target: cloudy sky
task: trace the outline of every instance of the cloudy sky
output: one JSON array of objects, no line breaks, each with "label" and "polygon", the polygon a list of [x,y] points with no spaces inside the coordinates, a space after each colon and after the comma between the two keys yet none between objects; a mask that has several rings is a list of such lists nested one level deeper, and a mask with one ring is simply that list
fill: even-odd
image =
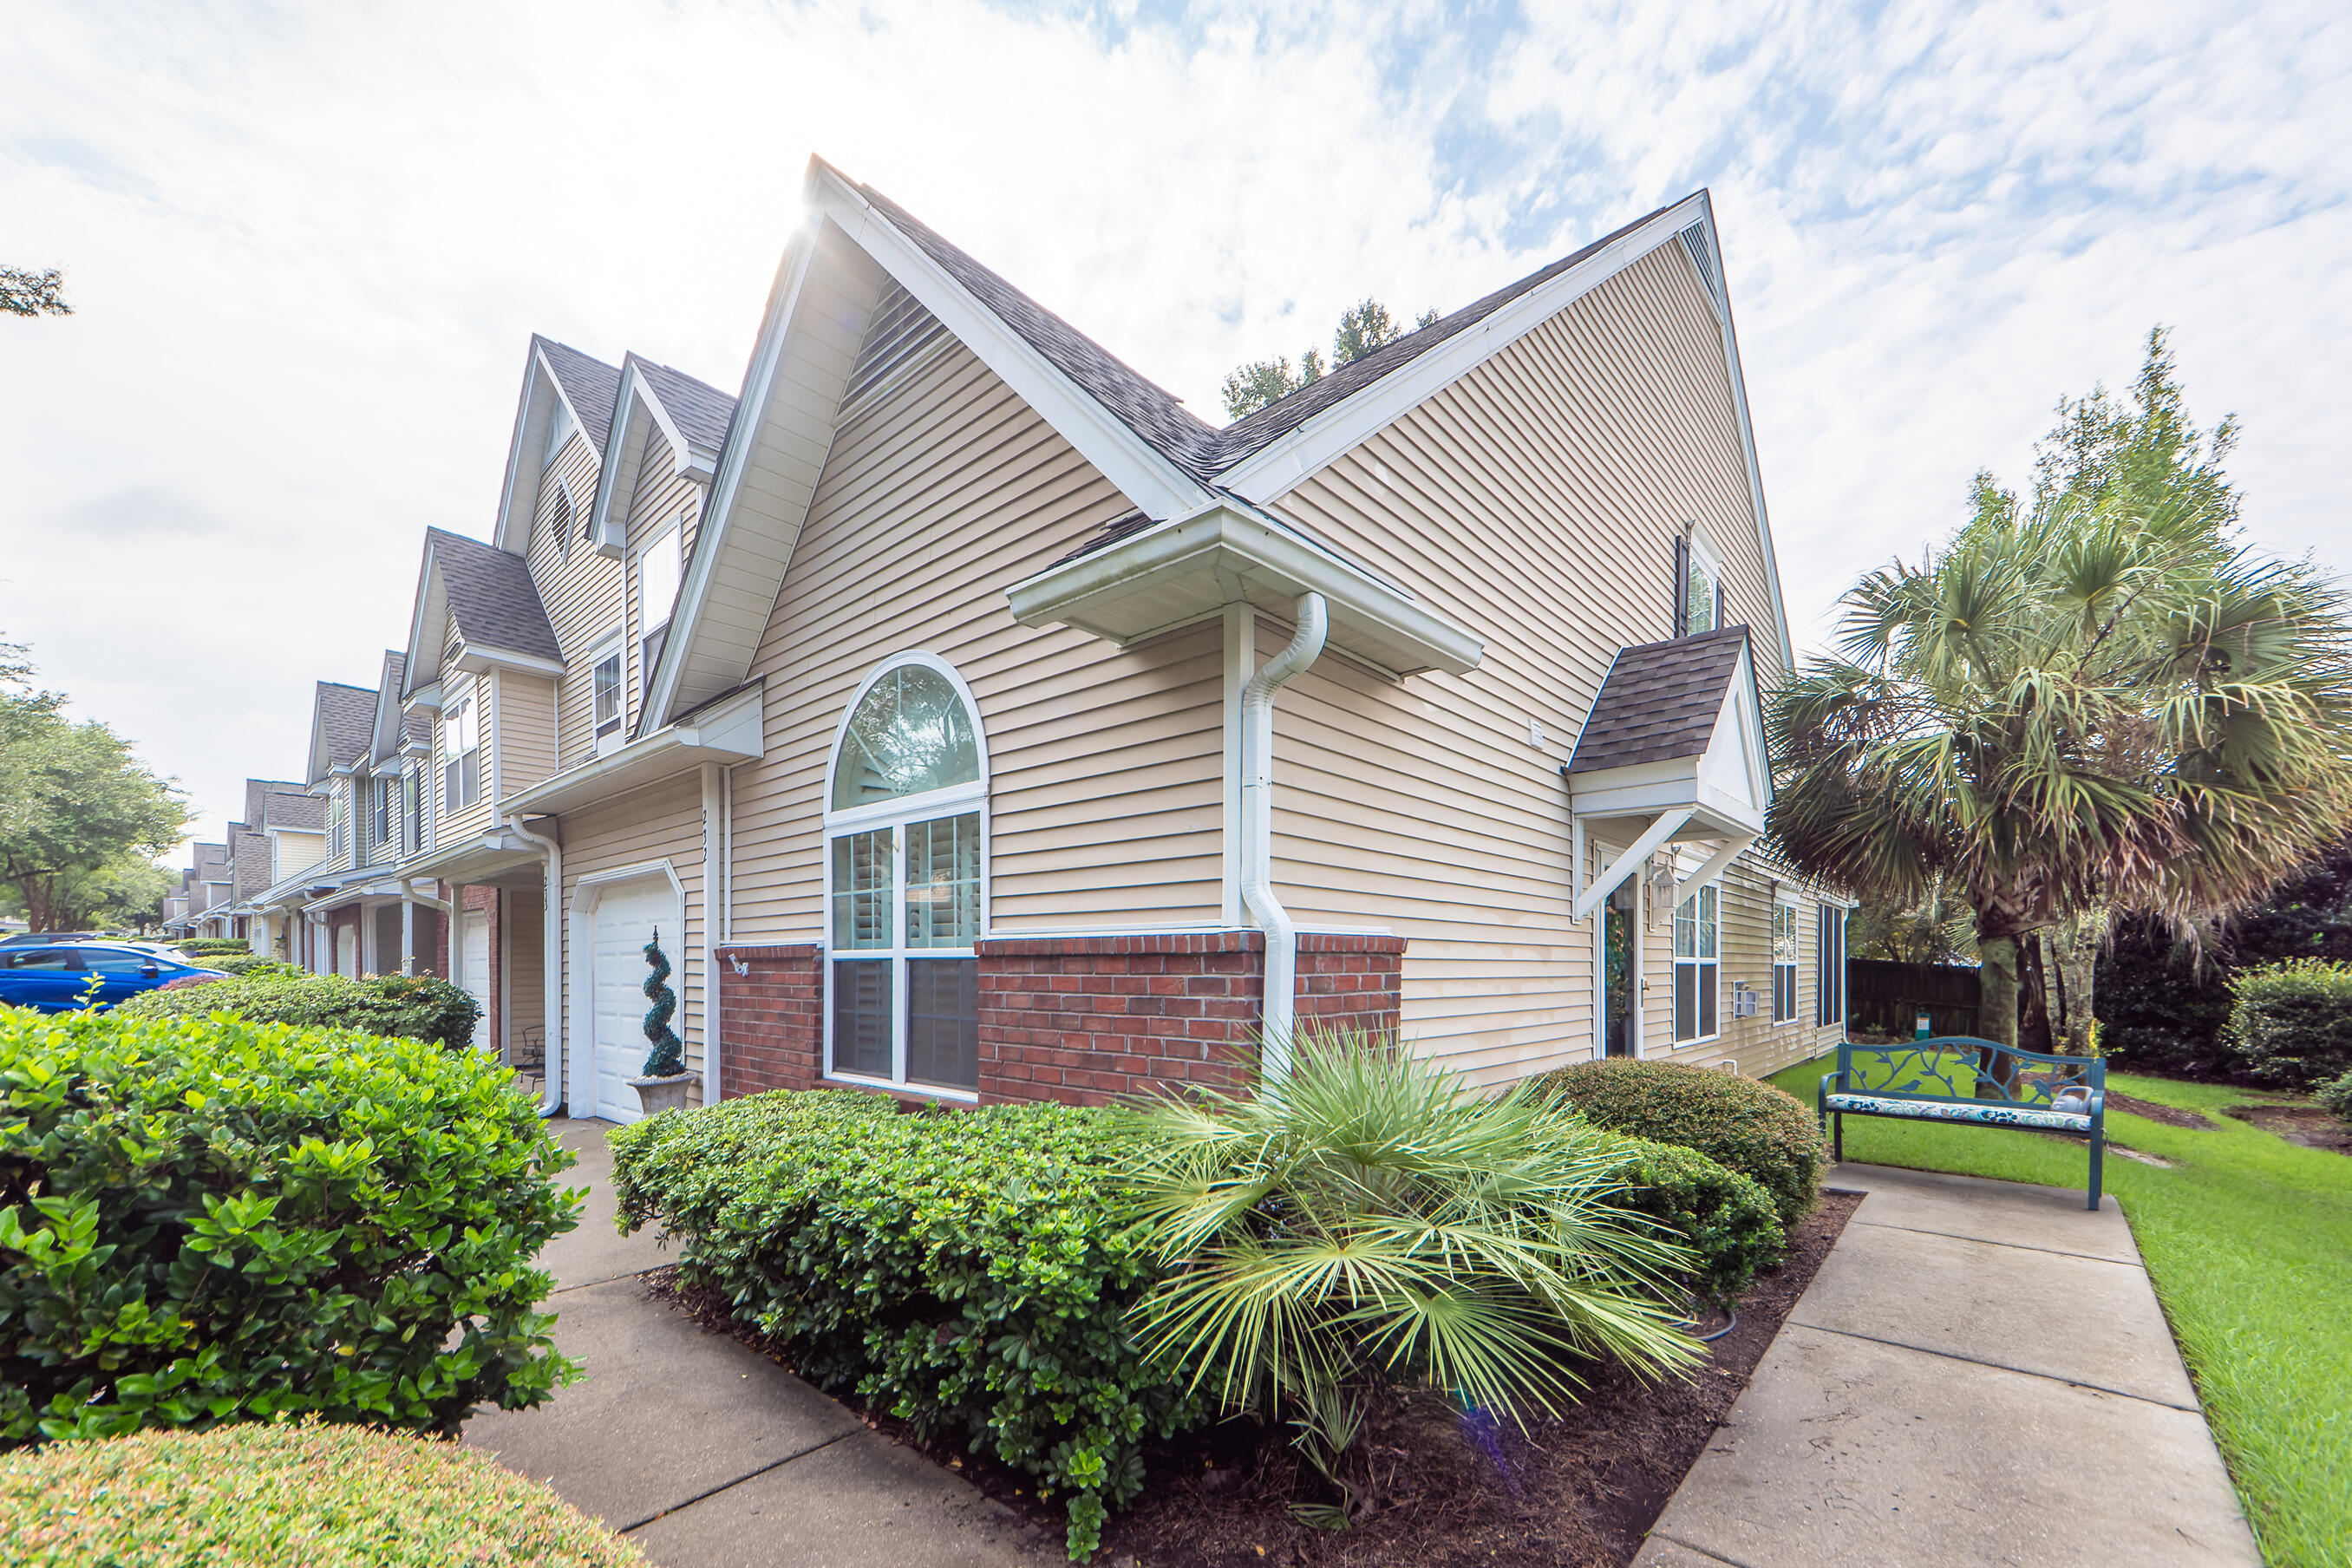
[{"label": "cloudy sky", "polygon": [[1403,313],[1455,306],[1695,186],[1713,188],[1791,619],[1801,645],[1820,642],[1834,598],[1859,570],[1948,529],[1979,466],[2021,479],[2059,394],[2128,379],[2150,323],[2169,323],[2198,416],[2242,416],[2238,475],[2259,542],[2352,572],[2344,530],[2342,364],[2352,355],[2352,23],[2340,3],[1763,5],[1010,6],[947,0],[777,5],[572,0],[558,5],[209,5],[13,0],[0,51],[0,263],[66,268],[73,318],[0,323],[0,637],[32,642],[44,679],[184,782],[215,837],[246,775],[299,775],[314,679],[373,683],[383,648],[404,642],[423,527],[488,531],[531,331],[614,360],[631,348],[736,388],[812,151],[891,195],[1214,419],[1220,379],[1236,361],[1324,342],[1339,310],[1368,292]]}]

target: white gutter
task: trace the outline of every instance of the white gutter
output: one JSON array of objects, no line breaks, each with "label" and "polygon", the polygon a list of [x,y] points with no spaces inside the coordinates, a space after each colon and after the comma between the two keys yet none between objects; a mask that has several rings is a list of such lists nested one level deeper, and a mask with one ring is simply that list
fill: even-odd
[{"label": "white gutter", "polygon": [[1323,650],[1328,628],[1327,605],[1321,593],[1301,595],[1297,605],[1297,631],[1291,642],[1248,681],[1242,699],[1241,895],[1244,908],[1265,935],[1264,984],[1261,1016],[1264,1079],[1271,1085],[1289,1078],[1295,1014],[1296,927],[1271,888],[1272,724],[1274,694],[1317,661]]},{"label": "white gutter", "polygon": [[1640,863],[1661,847],[1694,816],[1692,808],[1680,808],[1662,813],[1635,842],[1602,872],[1572,907],[1571,921],[1580,922],[1590,917],[1612,890],[1634,871]]},{"label": "white gutter", "polygon": [[560,845],[553,838],[538,836],[523,826],[518,815],[504,817],[505,827],[540,850],[544,859],[542,908],[544,1049],[543,1069],[545,1090],[537,1112],[542,1119],[552,1117],[563,1109],[562,933],[559,918],[562,895],[562,864]]}]

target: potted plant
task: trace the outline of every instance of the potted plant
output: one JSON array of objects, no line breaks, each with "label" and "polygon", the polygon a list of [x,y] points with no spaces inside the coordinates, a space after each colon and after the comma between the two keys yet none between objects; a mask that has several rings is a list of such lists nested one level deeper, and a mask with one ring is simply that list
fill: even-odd
[{"label": "potted plant", "polygon": [[648,1116],[685,1107],[701,1075],[688,1071],[683,1060],[681,1041],[669,1026],[677,1005],[676,995],[667,983],[673,968],[661,949],[657,928],[642,952],[650,971],[641,988],[651,1004],[644,1017],[642,1028],[651,1047],[640,1076],[626,1080],[638,1093],[644,1113]]}]

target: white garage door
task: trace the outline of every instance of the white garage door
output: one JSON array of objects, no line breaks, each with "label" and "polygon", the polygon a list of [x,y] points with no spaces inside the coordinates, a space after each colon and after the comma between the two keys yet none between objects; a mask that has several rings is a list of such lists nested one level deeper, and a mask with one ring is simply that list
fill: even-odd
[{"label": "white garage door", "polygon": [[470,1043],[482,1047],[496,1037],[491,1023],[489,920],[487,911],[469,911],[465,916],[462,956],[462,985],[477,999],[480,1012]]},{"label": "white garage door", "polygon": [[593,1025],[594,1116],[618,1121],[635,1121],[641,1113],[637,1096],[625,1080],[638,1075],[649,1049],[641,1024],[649,1005],[641,989],[649,973],[642,951],[657,928],[674,971],[668,984],[683,1000],[683,949],[674,895],[667,879],[654,877],[604,886],[593,917],[592,1000]]}]

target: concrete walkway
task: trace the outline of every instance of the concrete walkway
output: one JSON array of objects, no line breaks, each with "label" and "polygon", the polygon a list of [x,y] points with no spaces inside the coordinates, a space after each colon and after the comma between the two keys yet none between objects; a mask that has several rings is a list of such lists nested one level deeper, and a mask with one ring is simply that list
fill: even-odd
[{"label": "concrete walkway", "polygon": [[551,1125],[582,1160],[564,1179],[591,1191],[581,1226],[541,1255],[559,1284],[551,1300],[558,1347],[585,1364],[586,1376],[534,1411],[480,1411],[467,1423],[464,1438],[635,1539],[661,1568],[862,1568],[919,1563],[951,1568],[1002,1568],[1061,1562],[1060,1545],[950,1473],[872,1432],[843,1407],[728,1337],[709,1333],[648,1294],[640,1275],[671,1261],[644,1231],[625,1238],[615,1232],[606,1122],[562,1120]]},{"label": "concrete walkway", "polygon": [[1829,1565],[2260,1564],[2258,1552],[2116,1198],[2090,1213],[2080,1192],[1844,1163],[1832,1169],[1829,1186],[1868,1193],[1829,1258],[1788,1318],[1738,1404],[1661,1516],[1634,1568],[1825,1568]]}]

